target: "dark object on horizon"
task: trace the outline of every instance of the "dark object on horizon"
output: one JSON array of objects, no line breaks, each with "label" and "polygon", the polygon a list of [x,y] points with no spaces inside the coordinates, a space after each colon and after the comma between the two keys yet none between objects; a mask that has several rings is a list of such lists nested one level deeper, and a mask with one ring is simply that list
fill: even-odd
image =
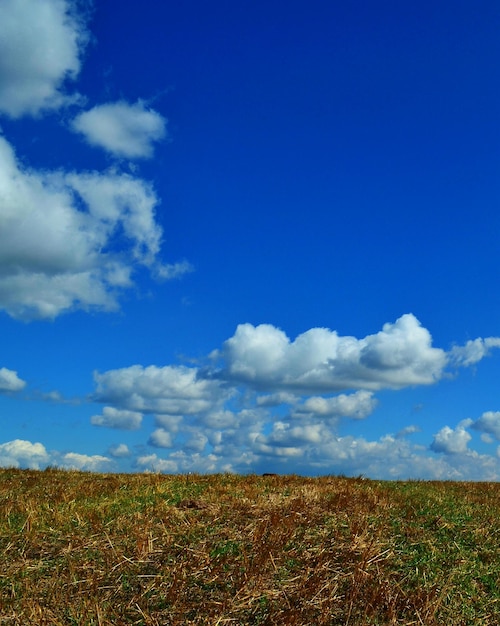
[{"label": "dark object on horizon", "polygon": [[176,506],[181,509],[204,509],[209,508],[207,504],[199,500],[186,499],[179,502]]},{"label": "dark object on horizon", "polygon": [[278,476],[278,474],[274,473],[263,473],[262,476],[265,477],[269,477]]}]

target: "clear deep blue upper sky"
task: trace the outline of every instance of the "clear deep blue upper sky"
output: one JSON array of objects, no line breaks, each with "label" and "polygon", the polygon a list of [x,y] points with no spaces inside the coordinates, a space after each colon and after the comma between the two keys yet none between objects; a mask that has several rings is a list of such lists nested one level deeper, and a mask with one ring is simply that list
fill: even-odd
[{"label": "clear deep blue upper sky", "polygon": [[498,256],[500,173],[500,6],[495,1],[418,2],[206,2],[2,0],[0,14],[0,465],[27,467],[61,466],[103,471],[342,473],[380,478],[500,479],[500,309]]}]

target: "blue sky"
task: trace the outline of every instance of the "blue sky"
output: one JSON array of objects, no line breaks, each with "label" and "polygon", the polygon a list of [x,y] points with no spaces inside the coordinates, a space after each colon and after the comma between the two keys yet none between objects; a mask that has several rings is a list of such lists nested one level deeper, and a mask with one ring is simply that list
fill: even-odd
[{"label": "blue sky", "polygon": [[373,478],[491,480],[500,479],[500,312],[498,251],[500,183],[499,4],[493,1],[395,2],[203,2],[99,2],[60,0],[2,0],[0,11],[0,466],[44,468],[49,465],[95,471],[226,472],[366,475]]}]

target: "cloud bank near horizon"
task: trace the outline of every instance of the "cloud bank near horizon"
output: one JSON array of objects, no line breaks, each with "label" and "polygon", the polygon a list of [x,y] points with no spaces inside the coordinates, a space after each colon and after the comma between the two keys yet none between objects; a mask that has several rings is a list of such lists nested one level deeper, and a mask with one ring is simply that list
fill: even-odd
[{"label": "cloud bank near horizon", "polygon": [[[108,451],[109,456],[91,459],[62,457],[56,453],[46,455],[64,466],[102,468],[104,472],[112,469],[117,458],[131,458],[137,471],[192,472],[251,472],[269,468],[280,472],[359,473],[381,478],[405,478],[416,474],[424,478],[457,479],[467,476],[478,479],[500,479],[499,453],[481,455],[471,448],[472,432],[480,432],[484,442],[500,441],[500,412],[486,412],[477,419],[462,420],[456,427],[442,427],[427,445],[412,443],[411,437],[420,431],[418,425],[409,424],[397,433],[388,433],[375,441],[341,434],[341,428],[347,421],[373,419],[379,402],[374,393],[385,389],[396,393],[404,387],[437,384],[458,366],[467,367],[477,363],[499,344],[498,338],[478,339],[447,351],[433,346],[431,333],[411,314],[405,314],[394,322],[385,324],[380,332],[360,338],[340,336],[329,329],[311,329],[291,341],[283,331],[271,325],[240,325],[233,336],[209,355],[205,366],[189,367],[184,365],[146,366],[136,365],[94,374],[95,390],[89,400],[103,405],[102,413],[91,416],[90,421],[95,427],[126,431],[144,431],[147,444],[159,452],[134,454],[125,443],[118,443]],[[12,461],[19,446],[18,464],[29,462],[32,449],[34,467],[42,464],[40,449],[17,443],[10,446],[7,457]],[[154,429],[149,432],[143,420],[144,415],[153,415]],[[489,348],[477,350],[478,345]]]},{"label": "cloud bank near horizon", "polygon": [[[360,339],[323,328],[312,328],[291,341],[281,329],[268,324],[257,326],[241,324],[223,346],[209,355],[209,364],[201,367],[172,366],[156,367],[135,366],[94,374],[96,389],[94,400],[116,407],[122,411],[141,411],[155,415],[157,429],[150,435],[149,444],[169,452],[141,456],[136,467],[167,471],[245,471],[269,466],[282,471],[304,471],[311,467],[320,472],[354,470],[393,477],[426,471],[429,477],[456,478],[461,475],[460,462],[470,471],[474,464],[490,477],[500,471],[496,457],[478,455],[467,446],[472,438],[467,429],[472,428],[490,434],[500,432],[498,415],[490,413],[452,428],[448,426],[438,431],[427,447],[413,445],[408,438],[421,429],[410,423],[397,434],[387,434],[378,442],[340,436],[340,426],[347,420],[363,420],[370,417],[378,405],[377,391],[436,384],[460,367],[468,367],[477,363],[499,344],[498,338],[477,339],[447,351],[433,346],[431,334],[413,314],[405,314],[393,323],[386,323],[379,332]],[[129,428],[126,418],[121,428]]]}]

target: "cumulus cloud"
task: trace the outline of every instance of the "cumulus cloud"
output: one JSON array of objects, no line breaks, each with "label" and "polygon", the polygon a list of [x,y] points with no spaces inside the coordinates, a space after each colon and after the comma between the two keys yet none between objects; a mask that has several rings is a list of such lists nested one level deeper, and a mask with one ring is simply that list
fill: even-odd
[{"label": "cumulus cloud", "polygon": [[99,455],[88,455],[72,452],[61,455],[58,464],[58,466],[65,469],[71,469],[75,470],[97,472],[109,470],[109,467],[112,462],[109,458]]},{"label": "cumulus cloud", "polygon": [[97,401],[113,404],[121,408],[148,413],[161,413],[175,415],[191,415],[208,411],[221,403],[229,397],[230,391],[222,389],[218,381],[199,379],[197,369],[184,366],[145,367],[135,365],[127,368],[112,370],[102,373],[94,372],[94,378],[97,385],[95,395]]},{"label": "cumulus cloud", "polygon": [[270,415],[260,409],[245,409],[235,412],[228,410],[210,413],[199,420],[199,424],[213,449],[216,453],[226,457],[240,456],[245,449],[250,446],[264,429],[268,428],[273,419]]},{"label": "cumulus cloud", "polygon": [[417,433],[421,431],[420,427],[416,425],[408,425],[400,430],[396,435],[397,438],[402,438],[412,434]]},{"label": "cumulus cloud", "polygon": [[465,425],[459,424],[454,430],[448,426],[443,427],[434,437],[433,441],[430,447],[434,452],[448,454],[462,454],[467,452],[468,450],[467,446],[472,437],[465,429]]},{"label": "cumulus cloud", "polygon": [[148,444],[154,447],[165,448],[173,448],[173,441],[172,434],[166,430],[162,428],[157,428],[151,435],[148,441]]},{"label": "cumulus cloud", "polygon": [[137,458],[136,463],[137,467],[142,470],[148,472],[176,473],[183,472],[208,473],[231,471],[231,466],[221,463],[219,458],[213,454],[209,454],[205,456],[196,453],[192,454],[187,454],[183,451],[179,451],[171,454],[168,458],[159,458],[156,454],[144,455]]},{"label": "cumulus cloud", "polygon": [[179,415],[165,414],[158,414],[155,418],[156,425],[172,433],[177,433],[183,420],[183,416]]},{"label": "cumulus cloud", "polygon": [[500,441],[500,411],[488,411],[483,413],[479,419],[472,423],[471,428],[486,434],[493,435],[497,441]]},{"label": "cumulus cloud", "polygon": [[209,436],[212,451],[208,454],[193,453],[188,448],[163,455],[153,454],[140,456],[136,466],[147,471],[169,472],[222,472],[275,471],[281,473],[308,473],[357,475],[362,474],[381,479],[401,479],[417,476],[427,479],[463,479],[468,476],[496,480],[500,475],[498,462],[491,457],[467,454],[444,455],[438,458],[427,457],[420,447],[412,445],[404,439],[386,436],[374,441],[348,436],[339,438],[324,424],[297,426],[279,420],[269,432],[233,441],[235,434],[227,431],[218,431],[218,437]]},{"label": "cumulus cloud", "polygon": [[208,442],[208,437],[199,430],[195,430],[189,438],[185,443],[183,447],[186,450],[195,452],[200,453],[204,450]]},{"label": "cumulus cloud", "polygon": [[[162,231],[156,219],[156,209],[159,203],[152,185],[135,176],[111,170],[103,172],[39,171],[22,166],[9,142],[0,134],[0,308],[16,319],[53,319],[62,313],[77,309],[107,311],[117,310],[122,292],[134,286],[134,274],[139,267],[146,267],[155,279],[168,280],[178,278],[194,269],[188,262],[165,263],[159,259]],[[68,0],[3,0],[0,4],[0,112],[15,118],[26,114],[35,115],[76,100],[66,92],[66,79],[77,77],[80,69],[80,56],[88,36],[81,10],[84,4]],[[132,105],[121,101],[96,107],[79,115],[73,120],[72,128],[85,136],[87,141],[129,158],[151,156],[154,142],[166,136],[166,119],[140,101]]]},{"label": "cumulus cloud", "polygon": [[22,390],[26,386],[26,382],[19,378],[17,372],[3,367],[0,370],[0,392],[14,392]]},{"label": "cumulus cloud", "polygon": [[411,444],[405,439],[386,435],[375,441],[350,436],[335,439],[327,443],[321,451],[323,463],[329,454],[335,472],[349,473],[351,475],[361,474],[382,479],[405,479],[416,477],[423,479],[450,480],[498,480],[500,476],[500,465],[492,456],[480,455],[460,445],[453,446],[456,452],[442,455],[436,458],[431,457],[417,446]]},{"label": "cumulus cloud", "polygon": [[220,352],[215,353],[214,357],[222,357],[225,366],[216,375],[230,381],[248,384],[258,389],[275,391],[330,392],[352,389],[376,390],[386,388],[399,389],[407,386],[432,384],[441,378],[447,359],[446,352],[432,346],[432,336],[411,313],[401,316],[394,324],[387,323],[379,333],[360,339],[348,336],[340,336],[334,331],[324,328],[313,328],[300,335],[292,342],[283,331],[265,323],[256,327],[250,324],[239,325],[234,336],[227,340]]},{"label": "cumulus cloud", "polygon": [[461,366],[469,366],[475,364],[488,355],[493,348],[500,348],[500,338],[496,337],[490,337],[488,338],[478,338],[473,340],[469,340],[464,346],[454,346],[450,352],[450,360],[454,365]]},{"label": "cumulus cloud", "polygon": [[73,11],[75,4],[65,0],[1,0],[0,5],[0,111],[15,119],[23,115],[35,115],[45,110],[54,109],[75,100],[76,96],[69,96],[65,88],[66,81],[75,79],[80,71],[80,56],[87,39],[87,33],[83,22]]},{"label": "cumulus cloud", "polygon": [[135,463],[138,468],[145,471],[174,473],[181,472],[236,472],[275,471],[279,473],[303,473],[365,475],[377,479],[406,479],[417,476],[423,479],[450,480],[500,480],[500,459],[489,455],[481,455],[462,445],[452,445],[453,451],[435,457],[427,455],[424,446],[413,445],[405,438],[386,435],[377,440],[351,436],[339,437],[325,424],[294,425],[280,420],[274,424],[270,432],[248,433],[244,436],[236,431],[219,431],[211,433],[208,438],[212,451],[208,453],[186,447],[181,450],[141,455]]},{"label": "cumulus cloud", "polygon": [[49,454],[43,444],[39,443],[34,443],[24,440],[18,439],[0,444],[0,467],[12,467],[26,469],[41,469],[49,465],[53,465],[66,469],[73,469],[91,471],[100,471],[108,469],[111,463],[110,459],[106,457],[98,455],[90,456],[72,452],[62,454],[56,451]]},{"label": "cumulus cloud", "polygon": [[218,430],[234,428],[239,425],[239,417],[237,413],[229,410],[223,410],[219,411],[213,411],[204,416],[202,420],[203,424],[211,429]]},{"label": "cumulus cloud", "polygon": [[139,412],[118,409],[111,407],[104,407],[101,415],[95,415],[91,417],[91,422],[93,425],[126,430],[136,430],[140,428],[142,421],[143,415]]},{"label": "cumulus cloud", "polygon": [[293,417],[301,417],[305,415],[312,417],[331,418],[348,417],[354,419],[363,419],[372,413],[377,404],[377,400],[373,396],[372,392],[362,390],[349,395],[343,394],[333,397],[311,396],[304,402],[294,408]]},{"label": "cumulus cloud", "polygon": [[[118,308],[118,299],[123,290],[132,286],[132,274],[137,267],[144,266],[154,272],[166,272],[158,259],[163,231],[156,221],[155,210],[158,200],[151,185],[130,175],[111,172],[96,173],[37,172],[21,167],[10,144],[0,136],[0,276],[0,307],[17,319],[54,318],[63,312],[75,309],[114,310]],[[175,274],[190,270],[183,266]]]},{"label": "cumulus cloud", "polygon": [[34,443],[24,440],[17,439],[12,441],[0,444],[0,467],[9,467],[22,468],[39,469],[41,465],[48,463],[50,458],[44,446],[40,443]]},{"label": "cumulus cloud", "polygon": [[108,451],[111,456],[115,458],[125,458],[131,456],[131,452],[127,445],[122,443],[123,444],[118,444],[110,447]]},{"label": "cumulus cloud", "polygon": [[274,422],[272,432],[268,435],[261,434],[255,438],[254,445],[257,450],[262,453],[269,454],[273,453],[281,455],[284,447],[286,456],[301,456],[305,451],[309,444],[323,444],[332,439],[334,435],[328,427],[321,423],[293,426],[289,423],[282,421]]},{"label": "cumulus cloud", "polygon": [[[361,438],[339,436],[339,419],[366,419],[377,406],[374,390],[437,382],[454,362],[450,352],[433,347],[430,334],[413,315],[405,315],[392,324],[385,324],[380,332],[361,339],[342,337],[327,329],[311,329],[292,342],[281,330],[269,325],[255,327],[248,324],[238,327],[235,335],[210,355],[209,366],[202,368],[179,366],[134,366],[95,374],[96,389],[93,399],[121,410],[155,414],[156,430],[151,434],[147,443],[158,450],[153,454],[141,454],[135,465],[145,471],[181,472],[186,471],[274,471],[286,473],[327,473],[364,474],[378,478],[403,478],[415,476],[440,479],[500,479],[500,460],[493,456],[480,455],[468,447],[471,437],[467,429],[473,427],[485,434],[496,432],[497,414],[485,414],[476,422],[464,419],[454,429],[446,425],[437,432],[430,446],[411,442],[408,436],[420,430],[414,424],[393,435],[387,435],[374,442]],[[358,386],[353,393],[340,393],[351,386]]]},{"label": "cumulus cloud", "polygon": [[136,460],[136,466],[143,471],[167,473],[176,473],[180,470],[178,464],[175,460],[159,458],[156,454],[151,454],[147,455],[141,455]]},{"label": "cumulus cloud", "polygon": [[72,122],[72,129],[83,135],[89,144],[103,148],[116,156],[132,159],[137,158],[148,158],[153,156],[153,143],[162,140],[166,135],[166,120],[157,112],[146,107],[142,101],[132,104],[122,101],[100,105],[78,115]]},{"label": "cumulus cloud", "polygon": [[272,394],[259,395],[256,400],[258,406],[269,407],[278,406],[282,404],[294,404],[297,398],[295,394],[284,392],[279,392]]}]

